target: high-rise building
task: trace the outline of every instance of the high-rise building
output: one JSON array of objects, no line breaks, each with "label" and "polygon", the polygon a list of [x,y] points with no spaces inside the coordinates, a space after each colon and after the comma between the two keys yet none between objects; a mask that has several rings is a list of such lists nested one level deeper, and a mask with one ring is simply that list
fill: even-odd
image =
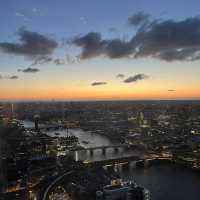
[{"label": "high-rise building", "polygon": [[35,127],[35,131],[37,131],[38,133],[39,129],[39,120],[40,116],[39,115],[35,115],[34,117]]}]

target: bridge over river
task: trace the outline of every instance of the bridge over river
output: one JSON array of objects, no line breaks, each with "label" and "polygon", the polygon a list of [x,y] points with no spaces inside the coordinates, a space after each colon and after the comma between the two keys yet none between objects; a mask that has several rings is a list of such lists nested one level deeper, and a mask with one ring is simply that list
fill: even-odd
[{"label": "bridge over river", "polygon": [[109,149],[115,150],[113,151],[117,153],[121,147],[122,148],[126,151],[127,150],[128,150],[136,148],[136,146],[132,146],[128,144],[118,144],[116,145],[106,145],[91,147],[89,147],[81,149],[72,149],[69,151],[89,151],[92,156],[95,150],[101,150],[103,155],[107,154],[106,153],[106,150]]},{"label": "bridge over river", "polygon": [[112,144],[110,145],[106,145],[93,147],[89,147],[81,149],[71,149],[70,151],[76,161],[80,161],[79,160],[83,161],[87,160],[88,161],[94,161],[105,160],[127,157],[131,157],[140,158],[143,156],[144,152],[144,151],[140,149],[140,146],[133,146],[126,144]]}]

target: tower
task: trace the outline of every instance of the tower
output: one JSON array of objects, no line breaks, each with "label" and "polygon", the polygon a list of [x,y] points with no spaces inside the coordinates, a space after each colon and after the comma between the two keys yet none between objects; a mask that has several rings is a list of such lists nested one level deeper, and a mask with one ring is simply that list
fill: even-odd
[{"label": "tower", "polygon": [[15,110],[14,103],[12,103],[11,106],[11,116],[13,120],[15,117]]},{"label": "tower", "polygon": [[34,117],[35,127],[35,131],[39,132],[39,120],[40,116],[39,115],[35,115]]}]

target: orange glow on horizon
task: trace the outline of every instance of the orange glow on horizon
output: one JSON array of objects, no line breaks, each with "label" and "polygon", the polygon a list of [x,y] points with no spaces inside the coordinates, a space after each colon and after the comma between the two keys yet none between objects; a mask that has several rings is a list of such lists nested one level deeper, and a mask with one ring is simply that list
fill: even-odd
[{"label": "orange glow on horizon", "polygon": [[2,100],[58,100],[111,100],[115,100],[129,99],[138,100],[142,99],[146,100],[151,99],[200,99],[200,92],[195,89],[193,90],[178,90],[173,92],[156,90],[138,90],[136,91],[111,89],[107,90],[103,90],[98,88],[97,90],[91,89],[82,89],[76,88],[78,89],[66,89],[62,91],[55,90],[51,89],[45,89],[17,90],[13,89],[8,91],[8,90],[1,91],[0,98]]}]

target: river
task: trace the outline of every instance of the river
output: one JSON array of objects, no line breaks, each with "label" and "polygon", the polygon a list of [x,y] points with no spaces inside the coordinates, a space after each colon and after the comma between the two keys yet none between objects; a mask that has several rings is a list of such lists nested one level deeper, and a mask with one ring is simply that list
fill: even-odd
[{"label": "river", "polygon": [[[183,167],[172,164],[160,164],[145,168],[130,168],[126,170],[120,170],[120,174],[123,180],[135,180],[139,184],[145,187],[150,190],[152,199],[155,200],[200,200],[200,174],[196,172],[190,170]],[[79,138],[80,144],[86,148],[89,147],[93,147],[105,145],[114,145],[107,137],[103,136],[89,132],[84,131],[80,129],[70,129],[68,134],[77,136]],[[99,160],[107,158],[111,158],[132,155],[136,152],[131,151],[125,152],[121,149],[116,153],[111,149],[106,150],[106,155],[103,155],[101,150],[95,150],[92,156],[88,151],[84,151],[80,153],[79,158],[82,160]],[[60,136],[66,136],[66,130],[59,130]],[[54,137],[55,131],[48,131],[47,134]],[[88,143],[83,142],[87,141]]]},{"label": "river", "polygon": [[[78,154],[74,154],[74,158],[76,155],[76,159],[80,160],[91,161],[96,161],[101,160],[114,158],[131,156],[132,155],[136,155],[140,154],[140,152],[131,150],[126,150],[125,152],[123,147],[119,147],[121,148],[118,148],[118,152],[115,152],[113,148],[110,148],[106,149],[106,154],[103,154],[101,149],[94,150],[92,155],[91,156],[90,151],[78,151]],[[79,138],[79,144],[85,148],[98,147],[103,146],[116,145],[116,143],[114,143],[109,139],[106,137],[105,136],[94,133],[92,133],[88,131],[84,131],[81,129],[69,129],[68,134],[69,135],[73,135]],[[59,133],[59,136],[65,136],[67,135],[67,131],[65,130],[56,130],[56,133]],[[55,136],[55,131],[47,131],[46,133],[50,136]]]},{"label": "river", "polygon": [[139,184],[149,189],[151,193],[151,198],[154,200],[200,200],[200,173],[194,172],[189,169],[173,164],[159,164],[161,165],[152,166],[148,168],[136,168],[128,170],[123,170],[120,175],[125,180],[135,180]]},{"label": "river", "polygon": [[[119,173],[123,180],[135,180],[139,184],[149,189],[151,193],[151,198],[154,200],[200,200],[200,174],[197,173],[183,167],[172,164],[159,164],[161,165],[152,166],[148,168],[130,168],[126,170],[120,170]],[[114,145],[109,139],[104,136],[99,135],[84,131],[80,129],[70,129],[69,133],[78,137],[80,141],[80,144],[86,148],[104,145]],[[88,159],[89,160],[99,160],[107,158],[112,158],[132,155],[136,152],[132,151],[124,152],[121,148],[117,154],[111,149],[106,150],[106,155],[102,155],[101,150],[95,150],[92,156],[87,152],[82,152],[80,156],[82,160]],[[62,136],[66,135],[66,131],[59,131]],[[48,132],[49,136],[53,134],[52,132]],[[83,143],[83,141],[88,141],[88,144]]]}]

